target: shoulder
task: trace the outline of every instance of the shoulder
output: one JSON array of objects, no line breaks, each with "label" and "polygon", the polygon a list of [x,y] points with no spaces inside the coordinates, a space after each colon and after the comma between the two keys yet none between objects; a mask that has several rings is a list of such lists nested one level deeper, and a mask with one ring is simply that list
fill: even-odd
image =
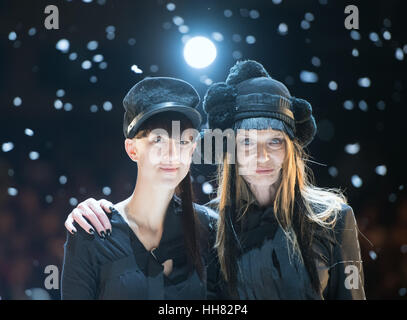
[{"label": "shoulder", "polygon": [[68,231],[66,231],[66,241],[64,244],[65,256],[71,258],[69,259],[77,258],[81,259],[86,256],[93,252],[94,240],[95,236],[89,234],[78,225],[74,227],[78,230],[75,234],[72,234]]},{"label": "shoulder", "polygon": [[343,203],[340,210],[338,210],[337,216],[337,220],[334,228],[338,231],[348,228],[354,228],[356,225],[356,220],[355,215],[353,209],[349,204]]},{"label": "shoulder", "polygon": [[358,230],[357,223],[353,209],[349,204],[343,203],[341,206],[341,210],[338,211],[337,215],[337,219],[334,227],[334,231],[336,240],[342,243],[348,239],[353,239],[358,238]]},{"label": "shoulder", "polygon": [[357,236],[357,224],[354,213],[353,208],[348,204],[343,201],[340,205],[340,209],[334,209],[329,219],[333,224],[328,227],[323,227],[315,223],[315,236],[319,239],[335,244],[341,243],[344,237],[351,235],[356,232]]},{"label": "shoulder", "polygon": [[100,241],[98,234],[90,234],[83,229],[76,221],[73,224],[77,231],[75,234],[72,234],[68,231],[66,231],[67,235],[66,237],[66,241],[64,245],[65,250],[69,253],[73,255],[79,255],[83,253],[89,254],[90,253],[94,253],[97,246],[96,242]]}]

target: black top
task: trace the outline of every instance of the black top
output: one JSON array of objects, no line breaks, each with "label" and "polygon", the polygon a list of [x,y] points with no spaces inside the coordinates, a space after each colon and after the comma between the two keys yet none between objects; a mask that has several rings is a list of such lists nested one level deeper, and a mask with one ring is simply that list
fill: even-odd
[{"label": "black top", "polygon": [[[214,211],[201,205],[193,204],[203,228],[201,235],[200,242],[204,267],[204,278],[201,282],[196,269],[189,273],[182,229],[182,210],[180,198],[174,196],[170,203],[165,216],[163,233],[159,247],[152,252],[148,252],[118,211],[114,211],[108,215],[112,228],[112,234],[104,240],[97,235],[90,235],[76,224],[77,234],[73,235],[67,231],[67,239],[64,245],[64,259],[62,275],[61,294],[61,299],[203,299],[207,299],[206,278],[207,255],[209,248],[209,234],[214,231],[213,217]],[[173,259],[173,269],[167,277],[163,272],[162,263],[168,259]]]},{"label": "black top", "polygon": [[[324,233],[317,231],[313,244],[313,248],[319,258],[315,261],[321,286],[321,292],[315,292],[312,288],[308,272],[303,263],[289,255],[287,237],[275,218],[272,207],[262,209],[253,203],[247,213],[247,222],[240,237],[244,253],[238,259],[238,264],[237,285],[239,299],[365,299],[364,287],[364,277],[357,232],[357,226],[352,208],[344,204],[338,216],[338,220],[333,230]],[[227,294],[226,286],[220,275],[218,261],[213,257],[208,272],[209,299],[228,299],[232,298]]]}]

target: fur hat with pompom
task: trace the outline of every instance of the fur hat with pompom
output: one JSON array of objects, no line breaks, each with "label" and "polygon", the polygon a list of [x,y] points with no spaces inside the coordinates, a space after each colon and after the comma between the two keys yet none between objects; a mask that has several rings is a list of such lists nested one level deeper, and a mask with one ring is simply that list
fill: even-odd
[{"label": "fur hat with pompom", "polygon": [[313,139],[317,130],[315,120],[312,114],[312,108],[309,102],[292,96],[286,86],[282,83],[272,78],[265,69],[262,64],[252,60],[238,61],[230,70],[225,82],[220,82],[212,84],[205,95],[203,103],[203,107],[208,117],[208,127],[213,130],[218,128],[224,130],[228,128],[233,128],[234,123],[242,119],[264,117],[273,119],[272,129],[282,130],[292,139],[296,138],[303,147],[307,146]]}]

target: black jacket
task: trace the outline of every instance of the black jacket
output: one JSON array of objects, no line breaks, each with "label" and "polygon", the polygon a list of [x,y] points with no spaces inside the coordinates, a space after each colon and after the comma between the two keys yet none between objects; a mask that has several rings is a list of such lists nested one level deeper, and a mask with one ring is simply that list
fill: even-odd
[{"label": "black jacket", "polygon": [[[109,216],[112,227],[112,234],[104,240],[97,235],[90,235],[76,224],[77,234],[73,235],[67,231],[67,239],[64,245],[64,258],[61,285],[61,299],[89,299],[207,299],[206,282],[206,266],[204,270],[204,277],[201,281],[196,270],[189,274],[186,262],[186,249],[183,236],[181,215],[182,211],[180,199],[174,195],[165,217],[163,235],[159,247],[152,253],[147,251],[120,214],[115,210]],[[210,215],[213,211],[197,204],[193,204],[203,227],[200,240],[202,251],[203,265],[207,265],[209,245],[209,234],[213,233]],[[168,259],[173,259],[173,270],[168,276],[164,276],[162,263]]]},{"label": "black jacket", "polygon": [[[315,292],[311,285],[309,275],[303,263],[297,259],[290,258],[287,242],[287,238],[282,229],[275,220],[272,207],[261,209],[256,204],[250,206],[247,215],[247,224],[241,235],[244,252],[238,259],[238,266],[240,270],[237,284],[239,299],[365,299],[364,286],[364,275],[358,239],[358,229],[352,208],[347,205],[343,205],[334,229],[327,232],[317,232],[314,239],[313,248],[318,257],[315,261],[321,286],[321,292]],[[227,294],[226,286],[220,275],[219,264],[214,249],[208,272],[208,285],[209,299],[228,299],[232,298]],[[217,203],[216,199],[206,205],[215,207]]]}]

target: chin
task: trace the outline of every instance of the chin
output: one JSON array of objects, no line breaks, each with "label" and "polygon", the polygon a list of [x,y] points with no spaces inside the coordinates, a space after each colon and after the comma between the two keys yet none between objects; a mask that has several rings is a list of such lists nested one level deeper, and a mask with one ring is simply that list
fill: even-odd
[{"label": "chin", "polygon": [[260,186],[269,186],[273,184],[277,181],[277,177],[276,179],[275,175],[255,175],[257,174],[253,175],[243,177],[245,178],[245,179],[248,183]]},{"label": "chin", "polygon": [[180,182],[182,181],[181,177],[177,176],[171,176],[167,175],[169,176],[161,176],[156,179],[155,178],[155,183],[158,183],[163,186],[165,185],[166,186],[169,188],[173,188],[177,187]]}]

